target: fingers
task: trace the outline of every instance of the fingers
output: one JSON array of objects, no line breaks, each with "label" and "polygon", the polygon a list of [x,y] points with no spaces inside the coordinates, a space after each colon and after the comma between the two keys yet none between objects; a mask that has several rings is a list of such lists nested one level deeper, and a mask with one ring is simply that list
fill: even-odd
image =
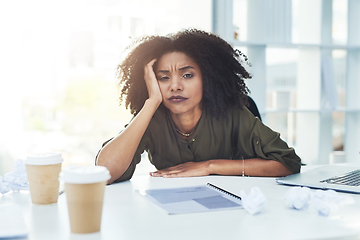
[{"label": "fingers", "polygon": [[173,177],[182,177],[180,176],[184,177],[185,175],[184,176],[183,172],[179,171],[159,171],[155,172],[151,172],[150,175],[154,177],[162,177],[166,178]]},{"label": "fingers", "polygon": [[156,177],[168,177],[172,175],[173,177],[175,173],[176,174],[177,174],[181,172],[183,170],[179,169],[176,165],[175,167],[172,167],[160,170],[153,172],[150,173],[151,176]]},{"label": "fingers", "polygon": [[198,163],[189,162],[187,163],[181,164],[176,166],[160,170],[153,172],[150,173],[151,176],[156,177],[172,178],[179,177],[186,177],[205,176],[210,174],[206,171],[206,162]]},{"label": "fingers", "polygon": [[153,67],[157,59],[155,59],[151,60],[148,64],[146,64],[144,69],[145,73],[145,77],[152,73],[155,76],[154,72]]},{"label": "fingers", "polygon": [[144,76],[145,80],[150,80],[150,78],[154,78],[156,81],[156,77],[155,74],[153,70],[153,66],[154,64],[157,60],[158,59],[154,59],[152,60],[147,64],[146,65],[144,68]]},{"label": "fingers", "polygon": [[161,173],[157,172],[153,172],[149,174],[153,177],[173,178],[180,177],[189,177],[189,175],[183,172],[179,172],[177,173],[171,172],[173,173],[168,172],[164,173],[166,172]]},{"label": "fingers", "polygon": [[158,59],[154,59],[150,61],[147,65],[152,67],[157,60]]},{"label": "fingers", "polygon": [[149,96],[149,98],[156,99],[156,101],[161,102],[162,100],[162,96],[156,76],[153,69],[153,66],[157,59],[152,59],[144,68],[144,77],[145,81]]}]

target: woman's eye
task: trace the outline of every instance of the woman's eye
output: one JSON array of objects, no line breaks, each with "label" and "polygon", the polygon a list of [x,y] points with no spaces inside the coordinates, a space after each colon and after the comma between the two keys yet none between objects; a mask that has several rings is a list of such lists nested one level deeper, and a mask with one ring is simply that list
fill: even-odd
[{"label": "woman's eye", "polygon": [[193,74],[189,73],[185,74],[184,73],[183,78],[192,78],[193,76]]},{"label": "woman's eye", "polygon": [[161,76],[163,77],[159,77],[158,80],[161,81],[166,81],[170,79],[170,78],[166,76]]}]

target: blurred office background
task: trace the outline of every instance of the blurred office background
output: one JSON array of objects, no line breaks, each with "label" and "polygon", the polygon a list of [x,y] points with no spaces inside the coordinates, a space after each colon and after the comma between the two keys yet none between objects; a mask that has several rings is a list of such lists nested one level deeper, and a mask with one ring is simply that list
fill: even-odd
[{"label": "blurred office background", "polygon": [[[119,132],[131,117],[123,105],[119,105],[115,74],[116,65],[121,61],[125,47],[134,39],[146,35],[158,34],[163,35],[191,27],[214,32],[248,55],[251,66],[247,68],[253,76],[248,85],[261,113],[264,123],[281,133],[282,138],[295,148],[305,164],[319,164],[343,162],[360,162],[360,26],[360,0],[171,0],[86,0],[58,1],[22,0],[6,1],[0,0],[0,9],[0,176],[11,170],[13,161],[25,158],[28,154],[53,151],[61,152],[65,160],[64,164],[93,164],[95,156],[102,143]],[[138,174],[149,171],[148,161],[142,161]]]}]

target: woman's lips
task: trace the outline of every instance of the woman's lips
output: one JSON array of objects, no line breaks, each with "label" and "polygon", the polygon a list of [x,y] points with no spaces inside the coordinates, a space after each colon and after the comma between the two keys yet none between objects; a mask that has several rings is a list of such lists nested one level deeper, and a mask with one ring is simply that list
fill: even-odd
[{"label": "woman's lips", "polygon": [[181,102],[186,100],[189,99],[182,96],[178,95],[175,96],[170,96],[172,97],[168,98],[169,101],[177,103],[177,102]]}]

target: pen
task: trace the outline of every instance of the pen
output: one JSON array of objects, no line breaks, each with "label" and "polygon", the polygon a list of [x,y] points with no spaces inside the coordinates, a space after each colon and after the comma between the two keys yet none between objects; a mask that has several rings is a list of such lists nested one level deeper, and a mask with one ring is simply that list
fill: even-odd
[{"label": "pen", "polygon": [[240,200],[241,200],[241,197],[234,194],[225,190],[210,183],[208,183],[206,184],[222,192],[231,196]]}]

